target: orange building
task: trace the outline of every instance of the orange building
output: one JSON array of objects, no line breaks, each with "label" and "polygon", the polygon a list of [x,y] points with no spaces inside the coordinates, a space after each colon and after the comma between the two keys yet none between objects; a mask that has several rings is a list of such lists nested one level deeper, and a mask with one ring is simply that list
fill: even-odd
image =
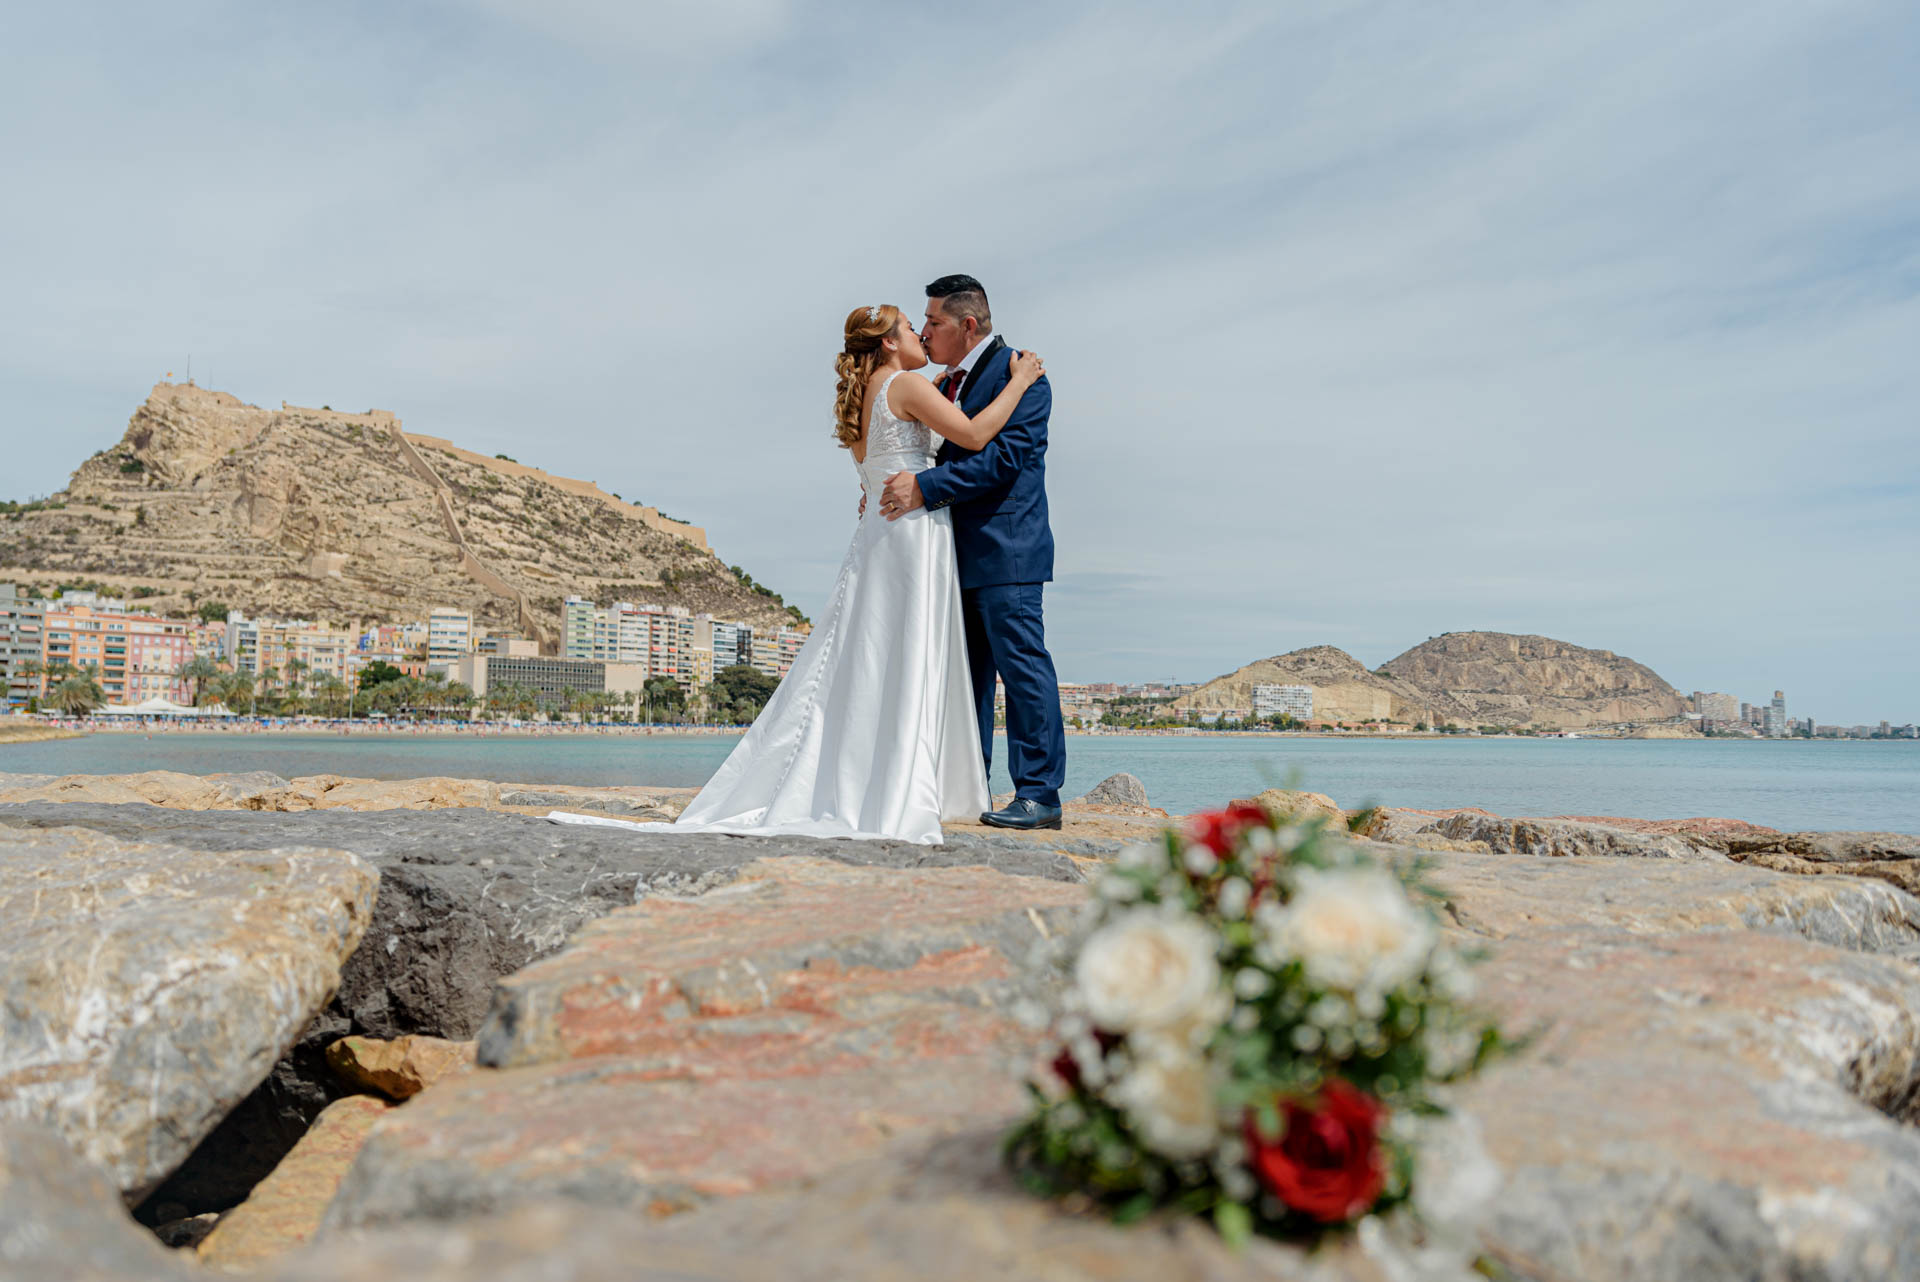
[{"label": "orange building", "polygon": [[191,697],[190,685],[174,675],[194,654],[192,627],[187,621],[101,610],[83,604],[64,608],[58,600],[47,603],[44,624],[46,666],[66,663],[77,669],[94,667],[110,704],[133,704],[157,697],[185,703]]}]

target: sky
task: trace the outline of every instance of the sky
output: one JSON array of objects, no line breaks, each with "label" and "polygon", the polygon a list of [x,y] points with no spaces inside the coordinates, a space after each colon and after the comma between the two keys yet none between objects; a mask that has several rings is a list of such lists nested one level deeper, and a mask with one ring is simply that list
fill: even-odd
[{"label": "sky", "polygon": [[986,282],[999,333],[1044,355],[1055,399],[1046,468],[1058,557],[1047,630],[1063,681],[1202,680],[1308,644],[1336,644],[1372,667],[1446,630],[1529,631],[1638,658],[1682,690],[1723,690],[1834,723],[1920,716],[1920,14],[1908,0],[1505,3],[884,4],[733,0],[105,4],[81,1],[14,12],[0,57],[7,191],[0,215],[0,498],[56,491],[169,371],[252,402],[393,409],[409,428],[574,476],[705,526],[722,557],[814,613],[852,536],[858,481],[831,437],[832,361],[849,308],[886,300],[919,315],[926,281],[961,270]]}]

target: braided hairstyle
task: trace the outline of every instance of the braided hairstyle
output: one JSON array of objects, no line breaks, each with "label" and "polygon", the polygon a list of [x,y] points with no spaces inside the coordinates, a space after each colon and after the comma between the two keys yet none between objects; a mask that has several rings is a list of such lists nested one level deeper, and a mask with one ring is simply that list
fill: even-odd
[{"label": "braided hairstyle", "polygon": [[881,305],[875,309],[858,307],[848,314],[845,324],[843,351],[835,357],[835,369],[840,379],[836,390],[834,435],[842,448],[851,448],[864,434],[863,412],[866,390],[873,371],[886,357],[881,341],[893,336],[904,317],[899,309],[891,305]]}]

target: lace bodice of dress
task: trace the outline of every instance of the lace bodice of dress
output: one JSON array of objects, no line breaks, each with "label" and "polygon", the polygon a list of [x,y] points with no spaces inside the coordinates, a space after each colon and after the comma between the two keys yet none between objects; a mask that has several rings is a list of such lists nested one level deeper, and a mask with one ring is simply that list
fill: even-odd
[{"label": "lace bodice of dress", "polygon": [[876,494],[889,476],[902,471],[921,471],[933,465],[937,446],[932,431],[920,422],[899,419],[890,411],[889,394],[892,382],[906,371],[897,371],[888,377],[874,403],[867,434],[867,451],[864,461],[856,465],[869,494]]}]

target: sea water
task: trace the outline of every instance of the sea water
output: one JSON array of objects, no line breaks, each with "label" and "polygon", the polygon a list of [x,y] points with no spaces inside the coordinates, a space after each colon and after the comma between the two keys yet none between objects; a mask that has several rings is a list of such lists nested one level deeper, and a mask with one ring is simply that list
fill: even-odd
[{"label": "sea water", "polygon": [[[1420,808],[1475,806],[1511,816],[1590,815],[1644,818],[1728,817],[1785,829],[1856,829],[1920,833],[1920,741],[1604,740],[1452,737],[1433,739],[1113,735],[1069,737],[1066,796],[1077,795],[1111,774],[1128,772],[1142,780],[1153,803],[1178,814],[1206,808],[1274,786],[1295,786],[1327,794],[1347,808],[1373,804]],[[700,786],[738,741],[733,735],[373,736],[226,733],[100,734],[76,740],[0,745],[0,771],[26,773],[124,773],[158,769],[203,773],[267,770],[288,777],[323,774],[391,779],[434,775],[532,783]],[[1004,738],[996,744],[993,791],[1009,791]]]}]

